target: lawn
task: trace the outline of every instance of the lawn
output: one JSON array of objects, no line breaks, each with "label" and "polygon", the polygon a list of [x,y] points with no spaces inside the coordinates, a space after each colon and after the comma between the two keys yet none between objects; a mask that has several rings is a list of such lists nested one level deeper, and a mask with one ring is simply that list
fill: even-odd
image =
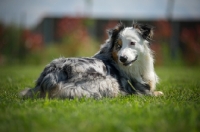
[{"label": "lawn", "polygon": [[158,84],[157,89],[163,91],[165,95],[162,97],[136,96],[136,95],[124,97],[112,98],[105,98],[100,100],[88,99],[61,100],[55,99],[50,100],[48,99],[31,99],[23,100],[18,97],[18,92],[26,87],[33,87],[35,81],[43,68],[42,66],[10,66],[8,67],[0,67],[0,130],[1,132],[10,131],[8,132],[17,131],[21,132],[25,131],[36,132],[44,131],[52,132],[50,131],[71,132],[81,131],[92,132],[104,132],[108,131],[119,132],[195,132],[200,131],[200,68],[174,67],[167,68],[165,67],[157,67],[156,69],[157,73],[160,78],[160,84]]}]

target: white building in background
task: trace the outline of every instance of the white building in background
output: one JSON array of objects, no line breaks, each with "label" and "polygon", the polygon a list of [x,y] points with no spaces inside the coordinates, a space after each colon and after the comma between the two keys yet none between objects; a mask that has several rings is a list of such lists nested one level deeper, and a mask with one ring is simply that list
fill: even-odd
[{"label": "white building in background", "polygon": [[200,20],[200,0],[105,0],[107,1],[101,0],[33,0],[13,0],[15,1],[7,0],[0,0],[0,21],[6,24],[14,23],[23,25],[28,28],[33,27],[43,18],[49,16],[70,16],[74,17],[79,16],[92,18],[97,19],[113,19],[144,20],[169,19],[169,16],[173,20],[179,20],[196,21]]}]

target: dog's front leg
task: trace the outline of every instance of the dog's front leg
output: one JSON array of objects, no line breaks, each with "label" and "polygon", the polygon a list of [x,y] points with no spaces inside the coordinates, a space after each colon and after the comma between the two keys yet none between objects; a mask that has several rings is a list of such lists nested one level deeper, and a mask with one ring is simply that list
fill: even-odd
[{"label": "dog's front leg", "polygon": [[160,96],[164,95],[162,91],[155,91],[156,85],[156,81],[151,80],[151,81],[148,82],[149,87],[150,85],[150,90],[152,91],[152,95],[155,96]]}]

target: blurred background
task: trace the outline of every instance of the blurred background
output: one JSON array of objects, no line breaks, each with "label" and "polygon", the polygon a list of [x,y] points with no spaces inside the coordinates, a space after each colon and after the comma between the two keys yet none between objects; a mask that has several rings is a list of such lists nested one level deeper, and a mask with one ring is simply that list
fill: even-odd
[{"label": "blurred background", "polygon": [[0,65],[21,64],[31,64],[38,65],[45,64],[54,59],[62,56],[66,57],[79,56],[91,56],[99,50],[100,45],[104,43],[107,36],[106,30],[115,26],[120,20],[127,26],[131,26],[133,22],[143,23],[153,25],[155,32],[154,39],[150,46],[155,52],[156,65],[167,66],[177,65],[198,66],[200,65],[200,0],[109,0],[105,1],[101,0],[0,0]]}]

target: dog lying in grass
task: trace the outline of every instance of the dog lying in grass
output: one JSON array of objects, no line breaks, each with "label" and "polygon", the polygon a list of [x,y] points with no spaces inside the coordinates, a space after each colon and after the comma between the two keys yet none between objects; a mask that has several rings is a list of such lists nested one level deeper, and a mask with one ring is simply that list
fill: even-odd
[{"label": "dog lying in grass", "polygon": [[105,97],[116,97],[121,95],[140,94],[156,96],[164,94],[160,91],[155,91],[156,85],[158,78],[154,70],[154,61],[151,49],[149,47],[149,43],[152,38],[153,34],[153,30],[151,26],[147,25],[138,24],[134,24],[130,27],[125,27],[123,23],[119,23],[116,27],[108,31],[109,38],[107,40],[101,47],[99,51],[91,58],[87,57],[81,58],[59,58],[54,60],[46,66],[41,74],[37,80],[35,88],[31,89],[26,89],[21,92],[20,95],[25,98],[30,97],[45,97],[48,95],[49,98],[69,98],[69,99],[85,97],[88,98],[95,98],[97,99]]}]

